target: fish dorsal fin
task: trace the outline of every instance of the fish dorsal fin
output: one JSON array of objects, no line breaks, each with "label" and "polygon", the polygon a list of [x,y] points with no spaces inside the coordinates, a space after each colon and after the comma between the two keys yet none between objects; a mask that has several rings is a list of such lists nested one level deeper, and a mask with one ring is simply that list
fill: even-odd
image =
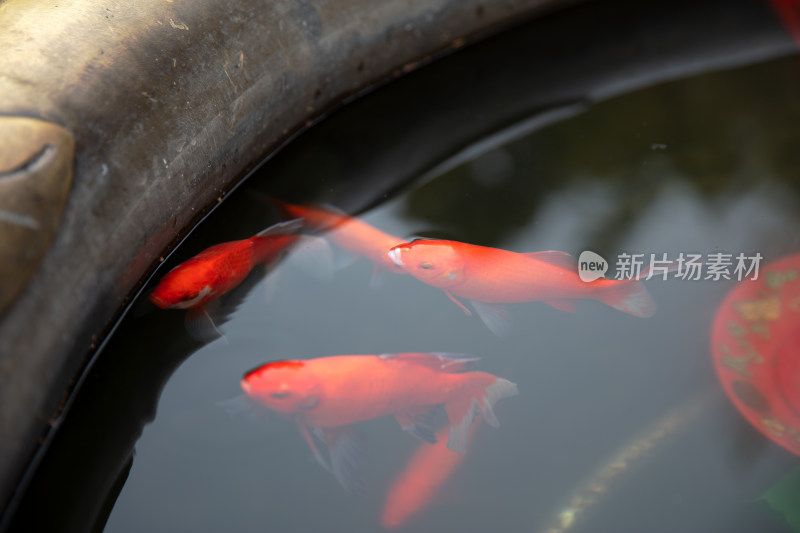
[{"label": "fish dorsal fin", "polygon": [[526,256],[539,261],[573,272],[577,272],[577,262],[574,256],[566,252],[560,251],[542,251],[538,252],[525,253]]},{"label": "fish dorsal fin", "polygon": [[300,230],[304,225],[304,220],[300,218],[299,218],[277,223],[268,227],[256,234],[256,237],[261,238],[276,235],[292,234]]},{"label": "fish dorsal fin", "polygon": [[384,354],[378,356],[383,359],[392,359],[405,362],[422,365],[433,369],[450,373],[458,372],[470,369],[480,358],[464,354],[458,353],[436,352],[425,353],[417,352],[410,353]]}]

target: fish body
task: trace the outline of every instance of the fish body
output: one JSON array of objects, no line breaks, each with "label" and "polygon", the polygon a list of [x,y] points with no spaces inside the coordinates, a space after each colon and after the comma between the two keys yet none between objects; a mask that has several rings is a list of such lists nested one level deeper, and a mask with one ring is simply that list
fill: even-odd
[{"label": "fish body", "polygon": [[[431,504],[448,480],[462,464],[465,455],[452,451],[445,446],[448,428],[445,428],[436,433],[437,442],[433,444],[422,443],[407,464],[405,468],[392,484],[386,496],[381,516],[381,525],[388,530],[400,527]],[[467,439],[471,441],[473,434],[479,423],[479,418],[472,424]]]},{"label": "fish body", "polygon": [[[413,412],[422,407],[444,404],[452,425],[461,424],[468,415],[470,423],[478,411],[490,410],[494,402],[487,389],[507,388],[508,395],[516,394],[516,386],[505,380],[481,371],[455,372],[465,368],[465,362],[442,354],[403,353],[380,355],[339,355],[306,360],[271,362],[246,374],[241,384],[245,392],[270,408],[307,426],[318,427],[338,427],[384,416]],[[470,403],[473,398],[478,402],[477,408]],[[496,421],[496,417],[489,415],[490,420]]]},{"label": "fish body", "polygon": [[325,237],[343,250],[354,255],[367,258],[372,262],[375,268],[397,273],[403,273],[402,269],[395,265],[386,254],[393,247],[406,242],[404,239],[388,234],[357,218],[337,211],[333,209],[310,205],[295,205],[273,200],[278,207],[288,216],[294,218],[302,218],[308,227],[319,232],[324,232]]},{"label": "fish body", "polygon": [[[427,413],[442,403],[450,421],[447,446],[458,453],[466,453],[469,429],[475,417],[480,415],[496,428],[499,424],[492,408],[499,399],[517,394],[516,384],[481,371],[462,371],[476,359],[448,354],[402,353],[381,355],[344,355],[305,360],[280,361],[268,363],[246,374],[240,383],[246,394],[271,409],[295,421],[321,464],[332,471],[346,489],[354,484],[350,470],[356,461],[340,459],[342,454],[350,454],[352,438],[347,438],[346,427],[355,423],[393,414],[403,428],[430,442],[436,442],[433,432],[427,425]],[[321,456],[310,436],[309,429],[321,435],[331,452],[330,466]]]},{"label": "fish body", "polygon": [[536,301],[543,301],[561,310],[573,311],[577,299],[595,299],[635,316],[648,317],[654,313],[655,305],[644,285],[635,280],[611,280],[601,279],[586,283],[580,279],[573,257],[565,252],[553,251],[522,253],[452,241],[438,240],[418,240],[391,248],[388,255],[393,262],[421,281],[445,291],[451,298],[460,297],[475,302],[495,304]]},{"label": "fish body", "polygon": [[299,238],[292,234],[302,226],[302,220],[295,220],[274,225],[248,239],[226,242],[212,246],[177,266],[165,275],[149,296],[150,300],[159,307],[165,309],[184,309],[192,311],[187,317],[187,324],[202,316],[207,318],[206,306],[241,283],[256,265],[263,263],[270,263],[278,259],[284,251]]}]

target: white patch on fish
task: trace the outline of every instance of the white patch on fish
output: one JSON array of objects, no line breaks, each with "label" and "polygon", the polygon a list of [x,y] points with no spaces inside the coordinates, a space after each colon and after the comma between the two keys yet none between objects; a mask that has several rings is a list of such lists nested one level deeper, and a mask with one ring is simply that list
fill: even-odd
[{"label": "white patch on fish", "polygon": [[388,255],[394,264],[401,267],[404,266],[401,256],[401,249],[396,248],[389,250]]},{"label": "white patch on fish", "polygon": [[179,302],[172,307],[179,309],[188,309],[193,307],[213,291],[208,284],[196,296],[190,300]]}]

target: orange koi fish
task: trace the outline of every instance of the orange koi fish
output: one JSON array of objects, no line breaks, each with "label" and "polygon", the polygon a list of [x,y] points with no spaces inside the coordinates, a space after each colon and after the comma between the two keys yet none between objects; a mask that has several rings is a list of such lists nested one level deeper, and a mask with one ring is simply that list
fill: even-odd
[{"label": "orange koi fish", "polygon": [[298,206],[279,201],[272,200],[287,216],[294,218],[303,218],[307,226],[319,232],[325,232],[325,237],[331,241],[343,250],[357,256],[365,257],[371,260],[376,270],[381,269],[397,273],[403,273],[402,269],[397,267],[387,256],[387,252],[393,247],[406,242],[406,240],[390,235],[356,218],[334,210],[322,207],[309,205]]},{"label": "orange koi fish", "polygon": [[189,334],[200,341],[221,336],[206,310],[208,305],[241,283],[256,265],[263,263],[272,263],[279,259],[282,253],[298,239],[293,233],[304,225],[301,219],[274,224],[249,239],[221,243],[210,247],[177,266],[165,275],[148,298],[157,306],[164,309],[187,309],[186,323]]},{"label": "orange koi fish", "polygon": [[533,301],[543,301],[553,307],[565,311],[574,312],[577,299],[595,299],[617,309],[638,317],[651,317],[655,311],[655,304],[643,284],[635,280],[597,280],[587,283],[580,279],[573,257],[565,252],[551,251],[520,253],[454,241],[436,240],[417,240],[396,246],[387,255],[396,265],[426,284],[439,288],[467,314],[472,314],[456,297],[468,299],[481,318],[492,331],[501,337],[508,333],[508,316],[500,304]]},{"label": "orange koi fish", "polygon": [[[517,394],[517,386],[509,381],[481,371],[464,371],[477,359],[454,354],[430,353],[402,353],[379,355],[341,355],[314,359],[270,362],[244,375],[240,385],[247,395],[271,409],[295,421],[317,460],[326,469],[349,491],[358,490],[361,485],[358,469],[358,440],[347,425],[392,414],[404,429],[429,442],[436,442],[430,423],[431,413],[438,405],[443,404],[450,423],[447,447],[459,453],[466,453],[469,429],[475,417],[481,415],[493,427],[500,426],[492,408],[498,400]],[[309,432],[310,428],[327,445],[330,453],[330,464],[321,456]]]},{"label": "orange koi fish", "polygon": [[[387,495],[381,516],[381,523],[384,528],[393,529],[400,527],[410,518],[424,509],[433,501],[446,482],[460,466],[466,456],[448,449],[443,443],[449,429],[445,427],[436,434],[438,442],[432,445],[422,443],[409,461],[403,472],[396,478]],[[470,442],[481,417],[477,417],[467,434]]]}]

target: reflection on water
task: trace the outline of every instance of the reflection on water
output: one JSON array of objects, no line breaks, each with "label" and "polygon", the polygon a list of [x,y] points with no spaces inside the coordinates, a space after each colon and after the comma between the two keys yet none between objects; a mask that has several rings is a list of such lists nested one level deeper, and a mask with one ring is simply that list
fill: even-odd
[{"label": "reflection on water", "polygon": [[[106,531],[171,530],[197,531],[310,530],[375,531],[388,490],[419,444],[386,418],[358,424],[368,443],[364,469],[369,492],[361,498],[346,493],[317,464],[292,423],[279,417],[231,417],[217,404],[236,395],[243,372],[271,360],[410,351],[450,351],[481,356],[480,370],[511,378],[519,385],[520,397],[497,405],[501,431],[479,431],[463,462],[425,510],[408,520],[408,531],[543,530],[562,514],[558,526],[576,531],[783,531],[763,512],[753,501],[795,463],[797,458],[758,436],[725,401],[710,364],[708,341],[712,316],[733,281],[647,281],[659,310],[651,319],[636,318],[591,301],[580,301],[573,315],[537,302],[508,304],[515,328],[501,340],[453,306],[446,296],[408,276],[385,276],[372,288],[373,266],[363,258],[336,271],[332,281],[319,280],[284,260],[266,279],[258,278],[224,328],[227,340],[202,346],[172,374],[159,399],[157,415],[138,440],[132,469],[107,522]],[[557,249],[577,255],[586,248],[612,258],[622,252],[761,253],[767,262],[799,249],[795,153],[788,125],[797,119],[799,92],[774,83],[774,94],[748,98],[751,80],[767,76],[788,80],[797,67],[793,59],[666,84],[590,107],[586,112],[485,153],[360,215],[362,220],[392,235],[407,237],[424,234],[517,251]],[[594,471],[604,480],[602,490],[593,490],[591,506],[569,506]],[[741,104],[720,109],[714,97],[722,86]],[[699,397],[705,402],[698,421],[689,418],[699,407],[684,402]],[[614,458],[632,463],[624,470],[604,470]],[[170,337],[186,335],[175,323]],[[157,344],[147,357],[161,357]],[[660,431],[657,419],[672,423]]]},{"label": "reflection on water", "polygon": [[664,445],[664,440],[685,429],[688,424],[693,423],[698,416],[707,413],[716,397],[709,392],[692,396],[676,406],[655,422],[609,460],[606,464],[579,486],[567,505],[557,513],[552,525],[544,530],[548,533],[563,533],[570,530],[577,521],[597,504],[602,503],[603,497],[612,488],[617,478],[624,476],[637,466],[654,448]]},{"label": "reflection on water", "polygon": [[[300,267],[319,252],[299,254],[298,247],[268,272],[258,266],[244,282],[219,297],[222,337],[205,345],[186,334],[183,311],[158,309],[144,299],[137,303],[90,373],[68,419],[44,464],[53,481],[33,485],[42,499],[59,490],[48,510],[61,524],[94,523],[110,532],[167,531],[375,531],[406,518],[401,503],[386,511],[392,497],[420,510],[399,527],[407,531],[542,531],[551,526],[572,531],[788,531],[754,502],[799,461],[753,429],[727,400],[716,378],[709,353],[709,334],[715,312],[735,280],[643,281],[658,308],[651,318],[634,317],[587,298],[578,301],[573,314],[536,301],[508,303],[511,330],[502,339],[452,304],[445,293],[406,275],[381,274],[364,256],[350,262],[334,254],[331,277]],[[762,254],[766,263],[799,250],[800,67],[795,56],[665,83],[601,102],[571,102],[533,117],[514,116],[515,134],[497,134],[426,175],[414,153],[385,162],[387,174],[411,167],[420,179],[357,216],[393,240],[425,236],[520,252],[559,250],[577,256],[586,249],[610,259],[625,253]],[[501,429],[476,431],[465,456],[422,443],[387,417],[354,423],[365,438],[363,469],[366,495],[348,494],[317,462],[294,422],[266,411],[234,417],[223,406],[239,394],[243,373],[268,362],[349,354],[457,352],[481,358],[475,369],[516,382],[520,394],[495,406]],[[332,134],[326,142],[295,143],[223,204],[169,260],[163,272],[216,243],[245,239],[280,219],[266,196],[293,202],[327,201],[351,212],[370,202],[346,178],[349,170],[334,148],[338,139]],[[432,464],[420,490],[402,493],[402,485]],[[44,519],[37,504],[25,503],[21,515],[33,522]],[[82,517],[83,509],[97,509],[97,493],[108,496],[97,516]]]}]

